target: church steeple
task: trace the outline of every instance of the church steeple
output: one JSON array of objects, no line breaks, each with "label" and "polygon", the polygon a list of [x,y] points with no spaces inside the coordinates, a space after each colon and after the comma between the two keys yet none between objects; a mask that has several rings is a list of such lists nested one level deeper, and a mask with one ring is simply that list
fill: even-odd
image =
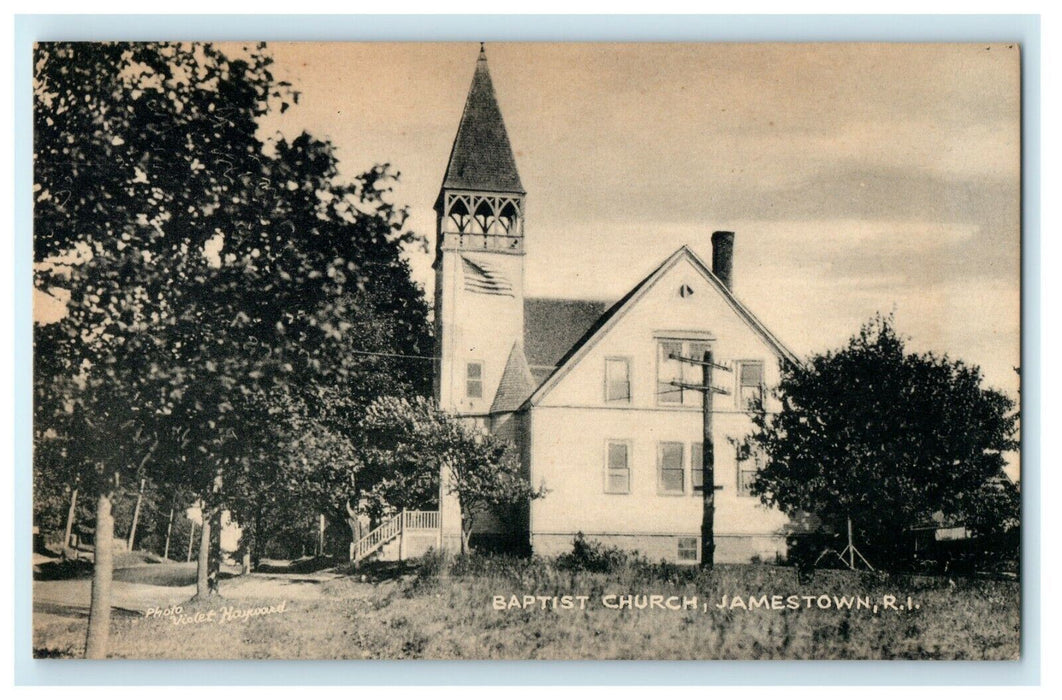
[{"label": "church steeple", "polygon": [[472,81],[454,141],[443,182],[435,207],[437,215],[437,255],[446,250],[467,250],[524,255],[523,231],[524,191],[488,69],[485,51],[481,45]]},{"label": "church steeple", "polygon": [[504,122],[495,97],[484,48],[482,43],[472,82],[452,149],[442,188],[448,189],[476,190],[503,193],[524,194]]},{"label": "church steeple", "polygon": [[506,383],[505,401],[495,402],[511,353],[522,346],[524,311],[524,207],[525,195],[488,69],[482,45],[435,208],[437,216],[435,315],[438,364],[436,371],[436,396],[441,409],[465,416],[487,417],[496,406],[509,406],[519,373],[513,368]]}]

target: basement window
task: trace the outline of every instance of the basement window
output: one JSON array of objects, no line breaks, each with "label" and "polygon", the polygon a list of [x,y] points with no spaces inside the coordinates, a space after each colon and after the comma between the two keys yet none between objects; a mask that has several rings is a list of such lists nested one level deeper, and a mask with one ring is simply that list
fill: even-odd
[{"label": "basement window", "polygon": [[699,559],[699,537],[678,537],[677,559],[681,562],[696,563]]}]

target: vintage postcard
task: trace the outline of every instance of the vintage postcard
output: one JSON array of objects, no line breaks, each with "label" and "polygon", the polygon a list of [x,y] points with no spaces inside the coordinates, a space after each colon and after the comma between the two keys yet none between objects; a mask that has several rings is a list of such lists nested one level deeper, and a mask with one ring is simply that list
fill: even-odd
[{"label": "vintage postcard", "polygon": [[146,43],[39,43],[34,50],[34,452],[33,655],[39,658],[292,659],[1020,659],[1021,48],[1014,44]]}]

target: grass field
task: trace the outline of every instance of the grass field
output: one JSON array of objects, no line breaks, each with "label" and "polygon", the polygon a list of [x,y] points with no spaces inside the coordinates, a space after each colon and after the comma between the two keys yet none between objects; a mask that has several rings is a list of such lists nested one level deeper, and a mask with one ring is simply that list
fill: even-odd
[{"label": "grass field", "polygon": [[[352,576],[334,572],[313,574],[255,574],[223,580],[221,598],[189,604],[188,564],[142,564],[116,572],[111,654],[121,658],[636,659],[1016,659],[1019,654],[1019,586],[1016,582],[880,575],[831,570],[817,572],[811,582],[799,583],[794,569],[767,565],[718,566],[710,575],[679,567],[622,565],[609,572],[569,570],[552,561],[481,558],[459,563],[444,575],[433,565]],[[34,655],[49,657],[78,657],[83,652],[89,581],[81,579],[35,581]],[[604,602],[618,604],[625,595],[661,595],[665,605],[642,609],[611,609]],[[180,605],[185,624],[175,624],[172,616],[144,616],[147,609]],[[845,608],[840,597],[860,597],[879,608]],[[697,599],[697,609],[667,609],[666,601],[677,607],[683,596]],[[587,596],[584,610],[574,598],[571,609],[563,609],[563,596]],[[915,609],[885,608],[886,596],[895,596],[897,607],[914,601]],[[260,614],[233,617],[231,612],[257,609]]]}]

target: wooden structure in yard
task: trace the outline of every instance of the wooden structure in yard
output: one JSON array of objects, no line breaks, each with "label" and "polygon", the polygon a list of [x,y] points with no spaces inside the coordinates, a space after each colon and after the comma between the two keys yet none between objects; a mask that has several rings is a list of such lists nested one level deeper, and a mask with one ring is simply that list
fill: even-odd
[{"label": "wooden structure in yard", "polygon": [[441,535],[438,511],[416,511],[402,510],[351,545],[350,560],[356,565],[374,555],[380,560],[401,561],[421,556],[431,548],[439,549],[441,542]]}]

